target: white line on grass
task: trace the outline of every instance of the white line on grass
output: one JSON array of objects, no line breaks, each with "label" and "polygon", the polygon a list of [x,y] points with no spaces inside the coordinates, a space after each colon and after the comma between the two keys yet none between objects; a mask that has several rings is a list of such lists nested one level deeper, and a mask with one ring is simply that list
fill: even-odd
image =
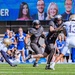
[{"label": "white line on grass", "polygon": [[[14,69],[19,69],[23,68],[26,69],[24,68],[30,69],[28,68],[34,69],[34,67],[19,67],[21,68],[17,67],[12,68],[14,67],[1,67],[0,70],[3,69],[11,69],[9,68]],[[75,68],[75,67],[55,67],[57,68],[61,68],[59,69],[66,68],[71,69]],[[44,68],[46,67],[36,67],[40,69]]]},{"label": "white line on grass", "polygon": [[22,74],[32,74],[30,73],[35,74],[33,73],[37,74],[35,73],[44,74],[50,73],[51,75],[51,73],[54,74],[59,73],[60,74],[64,74],[62,73],[67,74],[75,74],[75,72],[0,72],[1,75],[1,73],[6,74],[10,74],[11,73],[16,74],[14,73],[19,74],[17,73]]}]

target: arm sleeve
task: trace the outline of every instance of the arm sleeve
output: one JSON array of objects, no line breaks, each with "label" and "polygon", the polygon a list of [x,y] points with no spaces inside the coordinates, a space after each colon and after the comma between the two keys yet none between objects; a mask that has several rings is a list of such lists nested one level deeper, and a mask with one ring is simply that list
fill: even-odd
[{"label": "arm sleeve", "polygon": [[32,29],[29,29],[29,33],[33,35],[37,34],[37,30],[34,29],[34,28],[30,28]]},{"label": "arm sleeve", "polygon": [[37,30],[33,28],[32,27],[29,31],[29,33],[36,36],[37,37],[41,36],[41,34],[42,34],[44,29],[42,28],[44,27],[41,27]]},{"label": "arm sleeve", "polygon": [[54,27],[54,23],[55,22],[51,21],[50,20],[49,25]]}]

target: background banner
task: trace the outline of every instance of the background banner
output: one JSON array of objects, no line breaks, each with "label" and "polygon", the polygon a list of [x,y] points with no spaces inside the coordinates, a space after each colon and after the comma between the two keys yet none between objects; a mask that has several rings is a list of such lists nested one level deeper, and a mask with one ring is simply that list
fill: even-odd
[{"label": "background banner", "polygon": [[[26,2],[27,3],[29,8],[29,12],[30,16],[31,16],[37,13],[37,1],[39,0],[0,0],[0,21],[16,21],[18,19],[19,13],[20,9],[19,11],[20,7],[20,6],[22,2]],[[64,13],[65,9],[64,2],[66,0],[44,0],[45,4],[45,6],[44,10],[47,14],[47,10],[48,6],[51,2],[55,2],[57,4],[58,8],[58,14],[60,14]],[[75,0],[73,0],[72,9],[72,13],[75,13]],[[32,18],[32,20],[33,20],[33,19]]]}]

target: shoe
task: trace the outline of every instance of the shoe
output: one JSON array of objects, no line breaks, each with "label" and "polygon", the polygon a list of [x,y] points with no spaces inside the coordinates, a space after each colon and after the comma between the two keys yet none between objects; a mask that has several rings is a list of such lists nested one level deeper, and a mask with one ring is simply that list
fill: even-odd
[{"label": "shoe", "polygon": [[49,70],[50,69],[50,65],[47,66],[46,64],[45,70]]},{"label": "shoe", "polygon": [[2,62],[4,62],[4,60],[2,56],[0,60]]},{"label": "shoe", "polygon": [[55,70],[54,66],[52,64],[50,67],[51,70]]},{"label": "shoe", "polygon": [[35,63],[34,62],[33,67],[38,67],[38,65],[39,64]]},{"label": "shoe", "polygon": [[18,66],[15,64],[10,65],[13,67],[14,67]]},{"label": "shoe", "polygon": [[25,61],[31,58],[31,54],[25,58]]}]

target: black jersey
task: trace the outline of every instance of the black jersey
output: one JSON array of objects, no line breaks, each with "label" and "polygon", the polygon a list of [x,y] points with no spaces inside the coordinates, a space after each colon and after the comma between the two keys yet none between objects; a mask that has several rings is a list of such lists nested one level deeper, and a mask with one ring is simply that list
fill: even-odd
[{"label": "black jersey", "polygon": [[[59,33],[61,33],[61,31],[59,32],[54,32],[56,31],[52,32],[49,30],[48,35],[47,35],[45,43],[47,44],[54,43],[55,43],[56,40]],[[60,26],[56,24],[52,21],[50,21],[49,24],[51,26],[55,29],[59,27]],[[62,26],[64,24],[59,25]]]}]

